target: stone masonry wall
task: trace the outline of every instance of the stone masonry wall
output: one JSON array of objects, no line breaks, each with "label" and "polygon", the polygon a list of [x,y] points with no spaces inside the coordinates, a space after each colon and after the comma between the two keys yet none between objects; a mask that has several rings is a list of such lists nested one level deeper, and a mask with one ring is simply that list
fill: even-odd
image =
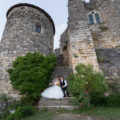
[{"label": "stone masonry wall", "polygon": [[107,80],[111,82],[117,80],[117,83],[118,81],[120,85],[120,48],[106,48],[104,49],[96,49],[97,54],[100,68],[103,72]]},{"label": "stone masonry wall", "polygon": [[[94,12],[95,12],[99,13],[101,21],[101,23],[100,24],[96,24],[90,25],[90,28],[94,42],[95,49],[96,48],[110,48],[115,47],[120,45],[120,9],[119,4],[120,6],[120,1],[118,0],[112,1],[114,0],[91,0],[91,2],[86,4],[86,6],[85,6],[87,10],[88,14]],[[108,29],[106,30],[102,30],[103,27],[105,27]]]},{"label": "stone masonry wall", "polygon": [[[78,63],[83,63],[87,64],[89,63],[95,65],[93,66],[97,66],[96,54],[94,48],[99,49],[109,48],[113,48],[120,45],[120,0],[90,0],[90,3],[83,2],[82,0],[69,0],[68,6],[69,12],[68,23],[68,27],[64,33],[62,34],[60,42],[61,42],[61,51],[66,44],[65,42],[67,41],[67,49],[66,51],[62,50],[64,57],[68,58],[68,64],[74,68]],[[93,14],[93,12],[95,13],[97,12],[100,16],[101,23],[100,24],[96,23],[92,25],[89,24],[89,21],[88,14],[91,13]],[[67,57],[67,52],[69,53]]]},{"label": "stone masonry wall", "polygon": [[69,53],[71,64],[73,68],[74,69],[77,64],[80,63],[89,64],[93,64],[94,68],[97,70],[99,70],[99,68],[95,51],[93,41],[89,27],[88,22],[87,15],[86,17],[87,11],[85,9],[84,4],[82,0],[69,0],[69,6],[68,4],[69,10],[69,16],[68,27],[69,43]]},{"label": "stone masonry wall", "polygon": [[60,43],[60,49],[63,55],[63,64],[70,65],[70,61],[69,52],[69,45],[68,47],[69,42],[68,29],[68,27],[61,36]]},{"label": "stone masonry wall", "polygon": [[[37,51],[45,55],[47,55],[53,53],[53,46],[54,40],[53,42],[54,30],[53,25],[49,18],[45,15],[48,13],[44,13],[41,9],[41,12],[40,10],[28,5],[28,6],[21,5],[21,6],[18,7],[18,6],[11,10],[7,16],[7,21],[0,46],[0,94],[4,92],[5,93],[9,94],[14,97],[18,97],[18,96],[17,92],[13,90],[10,83],[9,76],[7,72],[7,69],[11,67],[12,62],[16,59],[17,56],[23,56],[28,52],[32,52]],[[36,27],[36,25],[39,25],[41,28],[41,32],[39,33],[35,31]]]}]

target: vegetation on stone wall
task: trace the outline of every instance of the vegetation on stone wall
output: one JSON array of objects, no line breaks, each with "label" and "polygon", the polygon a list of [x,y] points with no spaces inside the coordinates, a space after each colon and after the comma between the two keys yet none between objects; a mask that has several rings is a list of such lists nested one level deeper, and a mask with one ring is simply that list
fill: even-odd
[{"label": "vegetation on stone wall", "polygon": [[22,56],[18,57],[17,58],[14,62],[13,61],[12,68],[8,70],[12,86],[13,86],[13,88],[19,91],[22,96],[23,94],[22,100],[25,102],[32,104],[36,103],[39,99],[40,97],[40,93],[47,87],[48,87],[51,77],[51,75],[56,65],[56,59],[55,55],[44,56],[41,54],[37,52],[34,53],[27,53],[25,56],[21,57]]},{"label": "vegetation on stone wall", "polygon": [[104,31],[108,30],[108,27],[104,26],[103,26],[98,27],[102,30],[100,31]]},{"label": "vegetation on stone wall", "polygon": [[76,54],[73,55],[75,56],[73,57],[78,58],[78,55]]},{"label": "vegetation on stone wall", "polygon": [[116,78],[118,79],[114,79],[112,82],[108,82],[108,85],[110,89],[110,93],[113,94],[120,94],[120,81],[119,83],[120,79],[120,78]]},{"label": "vegetation on stone wall", "polygon": [[107,30],[108,30],[108,28],[105,24],[105,22],[101,22],[99,26],[99,29],[103,32]]},{"label": "vegetation on stone wall", "polygon": [[[13,100],[12,99],[12,97],[8,96],[8,95],[4,93],[0,95],[0,104],[3,104],[1,105],[0,105],[2,109],[3,110],[7,109],[9,104],[9,101]],[[1,110],[1,109],[0,108],[0,110]]]},{"label": "vegetation on stone wall", "polygon": [[119,51],[120,49],[120,45],[116,47]]},{"label": "vegetation on stone wall", "polygon": [[97,58],[98,62],[104,63],[106,60],[106,58],[101,56],[101,55],[97,53]]},{"label": "vegetation on stone wall", "polygon": [[68,41],[65,41],[65,43],[63,47],[63,51],[65,51],[67,49],[68,45]]},{"label": "vegetation on stone wall", "polygon": [[67,45],[66,44],[63,48],[63,52],[64,51],[67,49]]},{"label": "vegetation on stone wall", "polygon": [[91,98],[92,100],[91,96],[95,93],[100,94],[98,95],[103,95],[105,91],[106,89],[107,91],[107,86],[106,81],[103,74],[99,72],[97,72],[93,70],[93,66],[92,65],[88,65],[80,64],[76,66],[76,73],[72,74],[69,78],[69,90],[73,95],[75,97],[73,101],[78,102],[76,103],[80,105],[81,106],[89,106],[90,102]]}]

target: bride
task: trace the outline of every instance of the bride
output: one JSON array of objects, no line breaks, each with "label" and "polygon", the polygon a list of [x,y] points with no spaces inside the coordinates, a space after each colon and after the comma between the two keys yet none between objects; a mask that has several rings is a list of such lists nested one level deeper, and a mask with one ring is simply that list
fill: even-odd
[{"label": "bride", "polygon": [[53,99],[51,98],[56,99],[60,99],[64,97],[63,91],[62,90],[60,86],[60,82],[57,76],[55,80],[54,80],[52,84],[53,86],[46,89],[41,95],[41,96],[45,98],[48,98]]}]

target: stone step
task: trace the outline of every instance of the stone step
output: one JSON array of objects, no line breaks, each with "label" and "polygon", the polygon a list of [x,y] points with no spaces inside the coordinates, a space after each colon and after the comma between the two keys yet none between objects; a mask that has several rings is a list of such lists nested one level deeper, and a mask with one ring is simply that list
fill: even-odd
[{"label": "stone step", "polygon": [[71,71],[71,68],[65,68],[67,67],[64,68],[58,67],[54,70],[58,70],[67,71]]},{"label": "stone step", "polygon": [[67,72],[72,71],[67,69],[63,68],[65,69],[55,69],[56,71],[58,70],[65,71],[69,71]]},{"label": "stone step", "polygon": [[46,100],[51,101],[57,101],[55,100],[59,101],[64,100],[68,100],[74,97],[65,97],[61,99],[55,99],[43,98],[39,99],[43,101],[45,100],[48,101]]},{"label": "stone step", "polygon": [[57,74],[55,73],[60,74],[62,73],[67,74],[71,73],[72,72],[60,71],[61,70],[53,72],[53,74]]},{"label": "stone step", "polygon": [[62,66],[57,66],[54,72],[53,73],[51,78],[53,79],[54,78],[57,76],[61,76],[62,75],[64,79],[67,79],[70,74],[72,73],[72,69],[71,68],[67,66],[68,67],[64,66],[66,67]]},{"label": "stone step", "polygon": [[52,110],[59,109],[63,108],[68,110],[77,109],[80,107],[78,106],[66,105],[60,105],[56,106],[38,106],[36,107],[40,110],[46,108],[48,110]]},{"label": "stone step", "polygon": [[54,99],[42,98],[39,100],[42,102],[46,102],[44,101],[49,102],[60,102],[65,101],[63,102],[67,102],[73,97],[66,97],[62,99]]},{"label": "stone step", "polygon": [[40,105],[44,106],[51,105],[51,106],[60,105],[72,105],[72,103],[70,103],[69,99],[58,99],[60,100],[52,99],[47,99],[44,98],[40,99],[40,100],[38,104],[38,105],[42,106]]},{"label": "stone step", "polygon": [[40,101],[39,106],[46,106],[51,105],[52,106],[65,105],[72,105],[72,103],[64,102],[59,102],[55,101],[57,102],[47,102],[49,103],[41,102]]},{"label": "stone step", "polygon": [[41,109],[45,108],[50,109],[59,109],[57,108],[71,109],[78,108],[78,106],[73,106],[73,105],[70,101],[70,99],[73,97],[67,97],[63,99],[51,99],[41,98],[38,104],[37,108]]}]

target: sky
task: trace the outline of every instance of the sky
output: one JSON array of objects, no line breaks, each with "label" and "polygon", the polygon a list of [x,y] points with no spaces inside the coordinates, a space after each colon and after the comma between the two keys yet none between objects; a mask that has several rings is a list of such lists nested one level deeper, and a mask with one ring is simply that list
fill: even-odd
[{"label": "sky", "polygon": [[67,26],[68,10],[67,6],[68,2],[68,0],[0,0],[0,41],[5,27],[6,21],[6,14],[8,9],[12,6],[18,3],[28,3],[33,4],[45,10],[52,18],[55,24],[56,32],[54,40],[54,48],[58,48],[59,46],[59,42],[60,36],[64,30],[65,30]]}]

